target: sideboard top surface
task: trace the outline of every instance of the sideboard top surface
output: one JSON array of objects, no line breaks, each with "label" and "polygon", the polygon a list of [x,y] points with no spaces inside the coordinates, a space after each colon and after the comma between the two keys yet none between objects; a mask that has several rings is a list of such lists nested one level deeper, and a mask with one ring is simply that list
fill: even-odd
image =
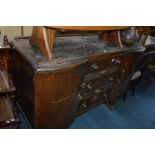
[{"label": "sideboard top surface", "polygon": [[142,47],[133,47],[129,49],[122,49],[118,47],[113,46],[113,45],[106,42],[100,41],[97,35],[93,36],[80,36],[60,37],[56,37],[55,44],[53,50],[53,58],[50,62],[43,56],[41,50],[35,47],[32,47],[29,43],[29,39],[16,39],[13,41],[13,45],[16,50],[22,55],[23,55],[25,59],[33,65],[33,67],[39,69],[44,68],[48,69],[65,67],[65,65],[69,65],[84,61],[89,57],[92,56],[98,56],[109,53],[116,53],[129,50],[132,50],[132,48],[137,51],[142,50]]}]

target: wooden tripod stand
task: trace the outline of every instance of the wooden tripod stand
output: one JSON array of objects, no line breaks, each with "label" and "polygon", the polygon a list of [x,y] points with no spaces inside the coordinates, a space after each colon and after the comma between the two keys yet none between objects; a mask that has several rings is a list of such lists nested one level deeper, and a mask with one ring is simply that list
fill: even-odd
[{"label": "wooden tripod stand", "polygon": [[104,33],[104,34],[100,36],[101,39],[105,41],[113,41],[114,44],[120,47],[122,46],[120,39],[120,35],[119,30],[129,28],[126,26],[34,26],[33,28],[32,35],[30,39],[30,43],[32,46],[36,46],[40,48],[43,53],[43,54],[49,61],[52,60],[52,50],[54,46],[55,36],[57,28],[58,29],[70,30],[83,31],[108,31],[108,33]]}]

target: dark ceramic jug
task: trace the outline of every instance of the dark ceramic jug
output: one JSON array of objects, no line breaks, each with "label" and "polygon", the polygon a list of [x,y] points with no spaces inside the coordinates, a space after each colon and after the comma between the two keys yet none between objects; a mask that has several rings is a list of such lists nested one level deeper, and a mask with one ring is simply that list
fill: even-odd
[{"label": "dark ceramic jug", "polygon": [[130,27],[129,29],[121,31],[120,34],[121,40],[123,45],[130,46],[137,42],[139,38],[139,36],[135,27]]}]

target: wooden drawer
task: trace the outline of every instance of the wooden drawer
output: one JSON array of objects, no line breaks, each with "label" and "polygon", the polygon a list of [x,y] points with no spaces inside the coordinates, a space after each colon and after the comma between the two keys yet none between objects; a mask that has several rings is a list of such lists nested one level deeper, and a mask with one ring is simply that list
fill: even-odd
[{"label": "wooden drawer", "polygon": [[86,74],[88,74],[96,72],[102,71],[115,66],[120,66],[120,65],[122,62],[122,56],[110,56],[110,54],[108,58],[106,58],[103,56],[100,57],[102,58],[98,58],[94,60],[94,59],[92,60],[90,59],[86,67]]},{"label": "wooden drawer", "polygon": [[117,73],[118,69],[119,71],[120,66],[117,65],[103,70],[98,71],[88,74],[84,77],[84,82],[88,82],[96,79],[109,77],[114,74]]},{"label": "wooden drawer", "polygon": [[103,78],[102,77],[98,79],[93,80],[88,82],[82,82],[82,84],[80,86],[80,93],[85,93],[86,92],[95,90],[96,88],[105,87],[112,87],[114,77],[111,75],[111,76]]},{"label": "wooden drawer", "polygon": [[92,98],[92,97],[97,95],[99,98],[103,98],[101,97],[105,95],[106,92],[106,96],[108,96],[107,91],[109,94],[109,90],[111,90],[112,86],[110,83],[109,85],[103,86],[95,89],[91,91],[84,92],[82,93],[80,92],[79,96],[78,94],[79,101],[84,101],[90,98]]},{"label": "wooden drawer", "polygon": [[91,94],[93,95],[91,96],[90,97],[83,100],[80,100],[79,102],[79,106],[77,110],[77,115],[83,114],[82,113],[87,111],[91,109],[96,106],[105,102],[107,102],[108,98],[108,95],[111,90],[111,88],[104,90],[102,88],[101,92],[98,88],[98,91],[96,88],[96,94],[95,92]]}]

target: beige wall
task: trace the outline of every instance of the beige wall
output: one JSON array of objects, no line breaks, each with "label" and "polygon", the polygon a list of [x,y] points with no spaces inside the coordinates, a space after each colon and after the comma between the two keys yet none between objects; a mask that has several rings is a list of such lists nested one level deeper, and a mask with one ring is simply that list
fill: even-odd
[{"label": "beige wall", "polygon": [[[1,33],[8,36],[9,40],[14,40],[12,39],[16,36],[21,36],[21,26],[0,26],[0,29]],[[24,35],[27,36],[31,35],[32,30],[32,26],[24,26]]]}]

